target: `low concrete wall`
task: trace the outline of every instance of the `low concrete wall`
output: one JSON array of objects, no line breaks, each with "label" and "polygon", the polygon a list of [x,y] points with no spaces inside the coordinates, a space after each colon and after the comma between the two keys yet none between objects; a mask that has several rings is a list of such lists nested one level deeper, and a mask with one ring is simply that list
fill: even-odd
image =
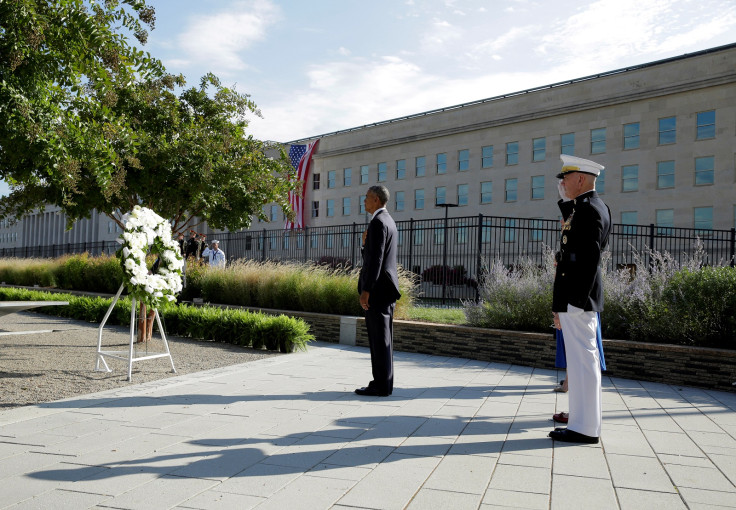
[{"label": "low concrete wall", "polygon": [[[552,334],[532,333],[397,320],[394,323],[394,349],[399,351],[465,358],[549,369],[554,369],[556,343]],[[717,349],[603,339],[607,369],[604,374],[608,376],[736,392],[736,350]],[[301,318],[310,324],[310,330],[318,341],[368,347],[368,341],[363,318],[326,314],[231,306],[272,314],[282,314]],[[96,295],[100,294],[68,291],[58,291],[74,294]],[[54,291],[42,288],[33,290]],[[230,305],[213,305],[227,307]]]}]

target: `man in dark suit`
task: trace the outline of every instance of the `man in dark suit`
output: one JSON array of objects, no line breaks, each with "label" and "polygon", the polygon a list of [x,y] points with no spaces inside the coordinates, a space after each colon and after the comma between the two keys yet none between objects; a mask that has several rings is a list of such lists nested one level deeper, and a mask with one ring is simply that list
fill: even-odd
[{"label": "man in dark suit", "polygon": [[371,186],[367,192],[364,202],[366,212],[372,215],[365,236],[362,250],[363,262],[359,277],[358,288],[360,304],[365,312],[365,319],[370,347],[373,380],[365,387],[354,390],[358,395],[381,396],[391,395],[393,388],[393,317],[396,300],[400,298],[397,265],[397,250],[398,234],[396,225],[386,209],[390,194],[385,186]]},{"label": "man in dark suit", "polygon": [[560,251],[556,255],[557,264],[553,290],[553,310],[555,327],[563,331],[567,361],[567,379],[569,383],[569,415],[567,428],[559,428],[549,433],[549,437],[557,441],[594,444],[599,442],[602,415],[600,355],[597,345],[598,314],[603,308],[603,291],[600,264],[602,250],[606,247],[611,225],[610,211],[595,191],[595,181],[603,166],[591,161],[567,155],[561,155],[563,166],[557,177],[560,181],[560,193],[563,198],[558,203],[563,216]]}]

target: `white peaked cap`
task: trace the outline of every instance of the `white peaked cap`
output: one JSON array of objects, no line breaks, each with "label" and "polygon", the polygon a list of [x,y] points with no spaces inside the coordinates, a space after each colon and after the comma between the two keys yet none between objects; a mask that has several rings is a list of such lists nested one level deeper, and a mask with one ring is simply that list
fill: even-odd
[{"label": "white peaked cap", "polygon": [[565,174],[573,172],[578,172],[590,174],[597,177],[604,168],[604,166],[593,161],[569,155],[561,154],[560,158],[562,162],[562,167],[561,172],[557,174],[556,178],[562,178]]}]

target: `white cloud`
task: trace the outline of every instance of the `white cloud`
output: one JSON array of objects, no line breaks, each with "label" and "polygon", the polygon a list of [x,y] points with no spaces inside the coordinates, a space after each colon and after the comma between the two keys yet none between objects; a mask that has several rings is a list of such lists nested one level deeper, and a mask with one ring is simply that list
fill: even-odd
[{"label": "white cloud", "polygon": [[556,75],[543,73],[504,73],[472,77],[460,77],[449,79],[444,75],[428,73],[413,63],[395,56],[389,56],[371,61],[356,59],[349,62],[332,62],[315,66],[309,72],[309,89],[296,93],[289,102],[260,103],[264,119],[252,119],[250,131],[258,138],[281,141],[287,141],[367,124],[520,90],[555,80]]},{"label": "white cloud", "polygon": [[268,27],[280,18],[280,9],[269,0],[240,1],[230,5],[228,9],[214,14],[198,16],[178,37],[179,45],[186,59],[179,62],[191,65],[204,65],[217,74],[229,74],[235,71],[240,71],[248,67],[241,54],[245,50],[264,38]]}]

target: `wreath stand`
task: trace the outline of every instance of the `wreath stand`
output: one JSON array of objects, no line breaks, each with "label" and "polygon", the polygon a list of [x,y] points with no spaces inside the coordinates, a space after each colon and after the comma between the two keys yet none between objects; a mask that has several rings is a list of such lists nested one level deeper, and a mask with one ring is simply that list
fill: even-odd
[{"label": "wreath stand", "polygon": [[[95,371],[103,371],[112,372],[105,360],[106,356],[112,358],[124,360],[128,360],[128,381],[132,381],[132,367],[134,362],[164,357],[168,357],[171,364],[172,372],[176,373],[172,356],[171,356],[166,336],[157,309],[154,308],[155,318],[163,340],[163,344],[166,352],[151,354],[139,357],[134,357],[134,353],[136,314],[136,300],[132,296],[131,303],[130,330],[130,341],[127,356],[125,351],[102,351],[102,331],[124,288],[124,284],[121,285],[101,323],[98,329],[97,362],[96,361]],[[104,369],[99,368],[101,363],[104,367]]]}]

